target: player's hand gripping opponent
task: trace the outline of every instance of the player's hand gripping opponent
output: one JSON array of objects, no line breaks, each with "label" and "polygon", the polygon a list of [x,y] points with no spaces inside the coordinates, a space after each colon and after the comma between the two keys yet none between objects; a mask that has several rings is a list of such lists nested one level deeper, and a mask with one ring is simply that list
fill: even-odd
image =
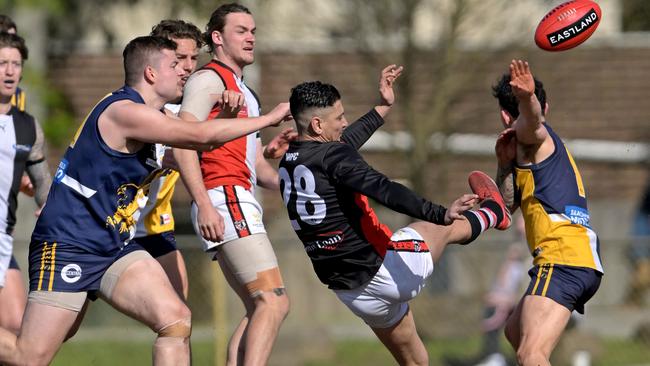
[{"label": "player's hand gripping opponent", "polygon": [[464,220],[465,218],[462,213],[473,208],[477,204],[479,200],[479,196],[475,194],[464,194],[453,202],[445,214],[445,224],[450,225],[453,221],[458,220]]}]

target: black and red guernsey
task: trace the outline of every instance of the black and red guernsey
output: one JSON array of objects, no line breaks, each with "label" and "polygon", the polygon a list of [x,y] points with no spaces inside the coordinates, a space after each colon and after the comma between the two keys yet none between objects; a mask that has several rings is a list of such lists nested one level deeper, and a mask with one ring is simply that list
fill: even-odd
[{"label": "black and red guernsey", "polygon": [[352,289],[367,283],[375,274],[381,265],[392,233],[386,226],[379,222],[367,199],[369,197],[395,211],[416,218],[439,224],[443,224],[446,209],[417,195],[402,185],[392,181],[368,165],[357,151],[384,122],[381,116],[374,109],[345,129],[340,142],[293,141],[280,163],[279,171],[281,192],[293,228],[302,242],[320,280],[331,289]]}]

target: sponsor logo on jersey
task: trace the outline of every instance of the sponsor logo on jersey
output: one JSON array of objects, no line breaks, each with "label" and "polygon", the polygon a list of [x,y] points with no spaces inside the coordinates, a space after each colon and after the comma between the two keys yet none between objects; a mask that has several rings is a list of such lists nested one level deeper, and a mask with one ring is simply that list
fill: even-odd
[{"label": "sponsor logo on jersey", "polygon": [[296,161],[299,155],[299,152],[291,153],[287,152],[285,155],[285,160],[288,161]]},{"label": "sponsor logo on jersey", "polygon": [[329,250],[335,250],[338,246],[344,239],[344,235],[342,231],[338,231],[334,232],[317,235],[320,237],[325,237],[325,238],[305,243],[305,249],[308,253],[318,249]]},{"label": "sponsor logo on jersey", "polygon": [[80,266],[76,264],[69,264],[65,266],[64,266],[61,271],[61,277],[65,282],[70,283],[74,283],[78,281],[81,277],[82,275],[82,271]]},{"label": "sponsor logo on jersey", "polygon": [[588,227],[590,226],[590,216],[588,212],[585,208],[577,206],[565,206],[565,213],[569,218],[572,223]]},{"label": "sponsor logo on jersey", "polygon": [[66,159],[62,159],[55,173],[54,178],[54,182],[59,183],[65,177],[67,169],[69,163]]},{"label": "sponsor logo on jersey", "polygon": [[164,213],[160,215],[161,221],[161,225],[166,225],[170,223],[171,221],[171,215],[167,213]]}]

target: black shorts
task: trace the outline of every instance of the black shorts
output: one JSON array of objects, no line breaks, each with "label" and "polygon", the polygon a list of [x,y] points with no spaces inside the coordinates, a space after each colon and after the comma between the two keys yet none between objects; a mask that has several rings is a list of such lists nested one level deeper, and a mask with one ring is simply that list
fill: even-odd
[{"label": "black shorts", "polygon": [[584,305],[597,291],[601,283],[602,273],[590,268],[559,265],[547,263],[531,268],[528,273],[531,278],[530,284],[525,294],[543,296],[551,299],[567,308],[571,311],[575,310],[581,314],[584,314]]},{"label": "black shorts", "polygon": [[8,269],[13,269],[20,270],[20,268],[17,261],[16,260],[14,255],[12,254],[9,265]]},{"label": "black shorts", "polygon": [[176,243],[174,231],[168,231],[159,234],[155,234],[142,237],[135,238],[131,240],[132,243],[136,243],[138,244],[151,254],[152,257],[156,258],[177,250],[177,243]]}]

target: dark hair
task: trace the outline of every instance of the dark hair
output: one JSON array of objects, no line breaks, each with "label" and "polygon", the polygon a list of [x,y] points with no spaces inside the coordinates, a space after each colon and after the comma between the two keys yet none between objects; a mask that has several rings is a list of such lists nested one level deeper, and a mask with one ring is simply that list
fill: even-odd
[{"label": "dark hair", "polygon": [[141,78],[145,67],[150,64],[154,63],[154,57],[159,56],[160,52],[165,49],[175,51],[177,46],[175,42],[167,38],[154,36],[142,36],[133,39],[128,43],[123,52],[123,60],[125,76],[125,84],[131,86],[137,84]]},{"label": "dark hair", "polygon": [[22,61],[28,60],[28,50],[26,46],[25,42],[23,38],[15,34],[5,33],[0,33],[0,48],[14,48],[18,50],[21,55]]},{"label": "dark hair", "polygon": [[[519,116],[518,101],[516,97],[513,93],[510,84],[511,78],[509,74],[504,74],[498,82],[492,88],[494,97],[498,99],[499,104],[501,108],[509,113],[513,118],[517,118]],[[542,82],[535,78],[534,80],[535,84],[535,90],[534,92],[542,108],[542,114],[544,114],[546,102],[546,94]]]},{"label": "dark hair", "polygon": [[17,32],[17,27],[15,23],[9,16],[2,14],[0,14],[0,32],[4,33],[8,33],[12,28]]},{"label": "dark hair", "polygon": [[304,115],[306,111],[312,108],[325,108],[333,106],[341,97],[340,93],[333,85],[320,82],[320,81],[303,82],[291,89],[290,104],[291,113],[297,125],[298,133],[302,134],[307,130],[310,121],[306,118],[310,117]]},{"label": "dark hair", "polygon": [[156,25],[152,29],[150,36],[156,36],[171,39],[187,39],[194,40],[198,48],[203,47],[203,37],[200,29],[193,24],[182,20],[177,20],[167,19],[161,21]]},{"label": "dark hair", "polygon": [[205,44],[209,45],[210,52],[214,52],[214,46],[212,42],[212,38],[211,34],[215,31],[223,32],[225,25],[227,15],[233,13],[241,13],[252,14],[248,8],[240,4],[236,3],[230,3],[219,6],[212,14],[206,26],[206,31],[203,35]]}]

